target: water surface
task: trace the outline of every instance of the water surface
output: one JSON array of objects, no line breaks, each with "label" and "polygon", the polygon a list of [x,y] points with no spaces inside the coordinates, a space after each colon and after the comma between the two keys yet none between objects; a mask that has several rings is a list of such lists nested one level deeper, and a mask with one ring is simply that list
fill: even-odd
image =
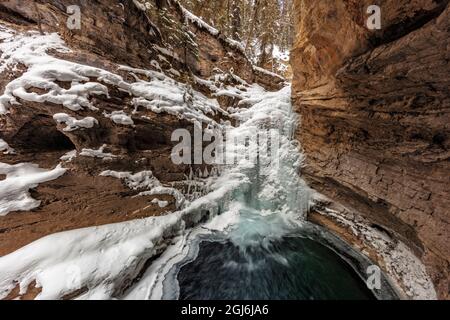
[{"label": "water surface", "polygon": [[285,237],[281,239],[266,245],[248,247],[243,250],[230,241],[226,240],[222,242],[203,241],[200,246],[197,258],[193,261],[183,266],[178,273],[178,280],[180,288],[180,299],[276,299],[300,300],[355,299],[359,300],[376,299],[355,271],[336,253],[322,244],[307,238],[297,237]]}]

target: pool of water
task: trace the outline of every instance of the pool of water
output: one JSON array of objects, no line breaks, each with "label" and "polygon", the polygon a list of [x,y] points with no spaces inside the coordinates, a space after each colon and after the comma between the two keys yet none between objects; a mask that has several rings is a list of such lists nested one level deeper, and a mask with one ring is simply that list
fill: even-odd
[{"label": "pool of water", "polygon": [[376,298],[364,282],[349,264],[331,249],[309,238],[287,236],[263,245],[247,247],[243,248],[228,240],[218,241],[201,241],[196,259],[182,266],[178,273],[179,293],[179,298],[191,300],[204,299],[258,299],[319,300],[338,299],[367,300]]}]

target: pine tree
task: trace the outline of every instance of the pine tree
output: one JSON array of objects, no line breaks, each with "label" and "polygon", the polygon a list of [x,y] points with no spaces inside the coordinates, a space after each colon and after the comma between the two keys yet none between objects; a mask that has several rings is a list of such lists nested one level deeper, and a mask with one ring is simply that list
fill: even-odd
[{"label": "pine tree", "polygon": [[293,0],[214,0],[210,1],[198,0],[180,0],[181,4],[208,23],[220,30],[223,35],[243,43],[247,54],[254,62],[260,66],[266,66],[272,61],[272,53],[276,45],[282,51],[289,50],[292,44],[294,32],[293,19]]}]

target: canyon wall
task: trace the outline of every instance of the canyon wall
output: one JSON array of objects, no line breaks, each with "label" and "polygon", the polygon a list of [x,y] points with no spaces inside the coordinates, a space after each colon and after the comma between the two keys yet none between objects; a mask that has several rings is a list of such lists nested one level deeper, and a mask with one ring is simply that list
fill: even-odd
[{"label": "canyon wall", "polygon": [[[440,298],[449,298],[450,245],[448,240],[450,233],[450,161],[450,6],[448,0],[383,1],[367,0],[360,1],[348,0],[296,0],[297,32],[291,60],[294,74],[293,85],[293,98],[295,109],[302,117],[297,134],[307,157],[304,175],[312,187],[335,201],[355,210],[369,219],[373,224],[406,243],[425,264]],[[381,7],[381,30],[370,30],[366,27],[367,9],[372,3]]]}]

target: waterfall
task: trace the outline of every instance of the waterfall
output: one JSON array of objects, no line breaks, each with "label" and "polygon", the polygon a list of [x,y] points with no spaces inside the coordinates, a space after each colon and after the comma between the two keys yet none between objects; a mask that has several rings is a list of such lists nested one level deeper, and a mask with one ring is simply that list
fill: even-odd
[{"label": "waterfall", "polygon": [[293,112],[290,97],[290,86],[278,92],[262,94],[253,106],[239,115],[241,119],[241,125],[232,131],[231,136],[249,136],[253,138],[248,144],[237,145],[235,149],[238,153],[248,151],[254,154],[253,159],[247,161],[240,156],[241,160],[228,171],[243,173],[249,181],[248,185],[234,190],[234,196],[230,200],[228,206],[238,211],[239,220],[231,226],[229,236],[235,245],[244,248],[249,245],[258,245],[262,242],[280,238],[304,220],[309,205],[309,190],[299,175],[303,160],[298,144],[294,138],[294,134],[298,121],[298,116]]},{"label": "waterfall", "polygon": [[234,127],[226,127],[227,142],[224,151],[226,159],[236,159],[232,163],[218,164],[221,175],[210,182],[210,193],[192,202],[184,211],[186,225],[190,225],[201,220],[205,212],[209,212],[209,220],[190,229],[186,229],[151,267],[140,282],[125,298],[133,299],[144,295],[147,299],[168,298],[178,298],[179,290],[176,276],[184,261],[190,261],[197,256],[200,241],[213,235],[218,239],[227,239],[243,251],[256,246],[268,247],[272,241],[276,241],[303,223],[309,205],[309,190],[299,175],[303,160],[298,144],[294,138],[294,133],[299,119],[292,109],[289,86],[278,92],[267,92],[258,87],[252,87],[247,93],[247,97],[240,103],[250,108],[243,108],[234,115],[240,124]]}]

